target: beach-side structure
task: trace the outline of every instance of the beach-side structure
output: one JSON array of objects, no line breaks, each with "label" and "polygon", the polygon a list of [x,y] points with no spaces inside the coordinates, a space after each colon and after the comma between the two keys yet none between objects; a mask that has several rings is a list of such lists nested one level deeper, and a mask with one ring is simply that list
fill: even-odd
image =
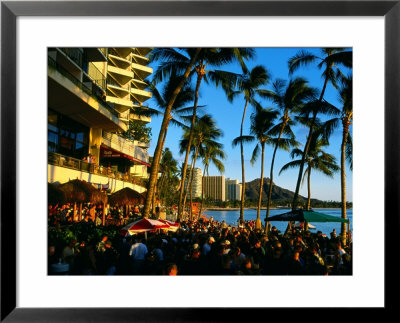
[{"label": "beach-side structure", "polygon": [[203,186],[204,197],[206,198],[210,198],[214,200],[226,201],[224,200],[226,200],[225,187],[226,187],[225,182],[225,176],[204,176],[202,180]]},{"label": "beach-side structure", "polygon": [[229,178],[227,178],[225,182],[225,186],[226,198],[227,201],[231,201],[240,200],[241,198],[241,189],[242,187],[238,180],[233,180]]},{"label": "beach-side structure", "polygon": [[147,85],[145,78],[152,73],[152,69],[146,66],[150,62],[146,56],[152,48],[48,48],[48,183],[64,183],[72,179],[81,179],[113,192],[128,186],[141,193],[146,190],[145,180],[148,176],[147,171],[149,166],[148,144],[123,135],[135,123],[147,124],[151,118],[138,117],[133,108],[143,108],[143,103],[151,97],[151,93],[146,91]]}]

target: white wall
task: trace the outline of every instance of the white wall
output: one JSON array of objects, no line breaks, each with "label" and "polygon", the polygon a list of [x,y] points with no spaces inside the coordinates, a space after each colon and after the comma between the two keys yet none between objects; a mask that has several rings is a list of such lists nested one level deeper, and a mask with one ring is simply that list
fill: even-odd
[{"label": "white wall", "polygon": [[114,192],[126,187],[128,187],[140,193],[146,191],[146,188],[119,180],[114,179],[103,176],[80,171],[52,165],[48,165],[47,178],[50,183],[58,182],[61,184],[69,181],[75,179],[84,180],[90,183],[101,184],[105,184],[109,183],[111,191]]}]

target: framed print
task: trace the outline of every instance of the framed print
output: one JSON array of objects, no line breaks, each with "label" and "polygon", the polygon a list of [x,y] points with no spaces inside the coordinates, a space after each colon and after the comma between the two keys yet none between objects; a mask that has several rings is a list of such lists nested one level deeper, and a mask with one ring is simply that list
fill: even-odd
[{"label": "framed print", "polygon": [[[376,308],[378,315],[387,315],[394,306],[393,291],[398,281],[393,262],[399,228],[398,221],[399,136],[398,131],[399,109],[400,1],[167,1],[66,1],[2,1],[1,8],[1,286],[1,320],[6,322],[43,321],[55,322],[200,321],[234,321],[258,314],[263,315],[272,307],[281,316],[285,310],[296,311],[317,307],[324,308],[324,314],[331,315],[338,308]],[[255,47],[315,47],[334,46],[354,48],[356,99],[366,107],[356,123],[355,139],[356,165],[367,164],[355,171],[357,215],[354,226],[355,237],[358,241],[358,261],[352,277],[343,277],[339,280],[280,277],[279,281],[235,278],[197,277],[181,277],[169,281],[164,277],[134,279],[129,276],[115,277],[95,276],[80,277],[42,276],[43,268],[38,269],[47,252],[37,251],[46,249],[46,237],[42,236],[45,216],[43,206],[47,188],[43,183],[43,138],[47,136],[47,92],[45,70],[48,47],[102,46],[121,47],[133,41],[130,37],[121,37],[115,26],[125,30],[143,30],[137,41],[141,47],[195,46],[237,45]],[[317,295],[325,295],[325,302]]]}]

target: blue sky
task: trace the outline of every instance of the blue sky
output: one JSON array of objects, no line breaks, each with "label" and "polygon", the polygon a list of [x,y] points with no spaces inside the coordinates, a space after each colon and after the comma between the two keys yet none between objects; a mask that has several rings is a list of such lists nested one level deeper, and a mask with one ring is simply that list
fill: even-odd
[{"label": "blue sky", "polygon": [[[240,97],[229,103],[222,89],[216,89],[214,85],[208,85],[203,81],[200,88],[199,105],[205,105],[204,112],[211,114],[224,134],[222,141],[227,158],[224,162],[225,168],[224,176],[241,181],[241,169],[240,146],[232,148],[232,140],[240,134],[240,127],[244,104],[244,99]],[[247,62],[249,69],[260,64],[265,66],[271,77],[271,82],[264,88],[271,89],[271,84],[277,78],[289,80],[287,63],[289,58],[296,54],[301,48],[257,48],[255,59]],[[311,176],[311,188],[312,198],[340,201],[340,171],[332,179],[314,171]],[[274,182],[279,186],[294,191],[298,174],[298,169],[290,170],[278,175],[282,166],[291,160],[289,152],[278,150],[274,168]],[[171,125],[169,128],[165,146],[171,150],[174,156],[181,164],[186,156],[179,154],[179,142],[183,130]],[[250,160],[255,143],[244,146],[246,183],[260,177],[260,158],[252,167]],[[292,77],[301,76],[309,81],[310,86],[321,89],[323,81],[321,75],[321,71],[315,66],[308,66],[295,72]],[[336,156],[338,165],[340,162],[341,126],[340,125],[330,138],[330,146],[326,148],[327,152]],[[153,155],[162,121],[162,117],[153,117],[149,125],[152,129],[152,138],[148,154]],[[329,102],[339,108],[338,92],[329,84],[324,98]],[[269,177],[272,152],[272,147],[267,146],[265,154],[264,177]],[[352,173],[347,167],[346,172],[346,180],[347,200],[352,202]],[[298,141],[304,144],[306,140],[307,129],[301,126],[293,128]],[[250,124],[250,116],[254,109],[249,107],[246,113],[246,118],[244,126],[244,134],[249,134]],[[225,65],[224,70],[240,73],[240,68],[237,64]],[[318,56],[322,55],[319,48],[305,48]],[[264,107],[272,107],[274,106],[269,100],[259,100]],[[300,195],[307,196],[307,188],[306,183],[300,189]],[[218,171],[210,165],[209,175],[219,175]],[[155,102],[148,100],[147,105],[152,106]],[[157,63],[151,63],[152,68],[157,68]],[[199,160],[196,166],[203,168]]]}]

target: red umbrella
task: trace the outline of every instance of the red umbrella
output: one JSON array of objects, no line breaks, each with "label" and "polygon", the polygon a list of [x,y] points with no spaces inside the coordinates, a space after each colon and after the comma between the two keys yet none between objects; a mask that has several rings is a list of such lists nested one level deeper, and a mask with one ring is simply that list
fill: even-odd
[{"label": "red umbrella", "polygon": [[143,218],[127,225],[121,229],[121,235],[132,234],[143,232],[153,231],[157,229],[165,229],[169,228],[169,225],[160,221],[152,219]]},{"label": "red umbrella", "polygon": [[177,231],[179,227],[179,223],[177,223],[167,220],[159,219],[158,221],[162,222],[163,223],[168,225],[169,226],[166,230],[175,232],[176,231]]}]

